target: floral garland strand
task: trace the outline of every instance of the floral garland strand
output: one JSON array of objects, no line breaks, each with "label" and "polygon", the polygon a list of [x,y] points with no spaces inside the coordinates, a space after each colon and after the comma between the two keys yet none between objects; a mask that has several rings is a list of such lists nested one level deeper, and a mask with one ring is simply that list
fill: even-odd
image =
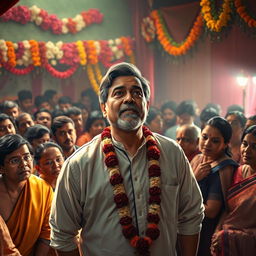
[{"label": "floral garland strand", "polygon": [[157,143],[151,132],[147,127],[143,127],[143,134],[146,139],[147,151],[147,156],[149,163],[148,171],[149,183],[149,204],[147,218],[147,222],[146,236],[141,237],[132,222],[132,216],[129,207],[129,201],[123,182],[123,178],[120,172],[118,160],[112,140],[111,131],[109,127],[106,127],[101,136],[102,140],[102,149],[105,156],[105,162],[109,175],[109,180],[113,188],[114,200],[120,218],[119,222],[121,225],[124,237],[130,241],[130,245],[136,249],[140,255],[151,255],[149,250],[151,243],[159,237],[160,233],[158,226],[160,219],[160,205],[161,199],[160,197],[161,193],[160,182],[161,171],[159,163],[160,152],[157,146]]},{"label": "floral garland strand", "polygon": [[206,25],[206,28],[211,32],[215,32],[219,33],[220,32],[226,27],[227,27],[228,23],[231,19],[232,10],[230,4],[231,6],[231,0],[223,0],[222,9],[217,18],[214,18],[212,14],[213,13],[213,9],[217,9],[214,5],[215,0],[201,0],[200,4],[201,8],[202,15]]},{"label": "floral garland strand", "polygon": [[247,9],[245,5],[243,5],[243,1],[241,0],[235,0],[234,3],[236,10],[237,14],[239,15],[240,19],[242,19],[245,24],[250,28],[256,28],[256,19],[250,15],[248,13]]},{"label": "floral garland strand", "polygon": [[154,24],[156,29],[156,33],[158,41],[164,50],[166,52],[170,55],[175,56],[181,56],[186,54],[195,44],[197,40],[198,40],[202,33],[203,25],[203,21],[201,15],[199,14],[196,19],[186,39],[182,40],[184,41],[180,43],[175,42],[173,38],[169,35],[168,31],[164,23],[163,19],[159,10],[154,10],[153,12],[152,10],[150,17],[154,20]]},{"label": "floral garland strand", "polygon": [[[89,77],[92,84],[97,92],[102,76],[98,65],[100,61],[104,67],[108,67],[114,64],[125,60],[127,56],[133,63],[134,59],[133,51],[134,41],[129,37],[123,37],[117,39],[105,41],[104,40],[98,41],[88,40],[90,41],[80,41],[68,43],[64,43],[60,41],[56,43],[50,42],[39,42],[35,40],[26,40],[16,43],[0,39],[0,64],[7,64],[15,68],[20,66],[17,70],[8,68],[8,71],[13,72],[15,74],[24,73],[18,71],[31,65],[44,68],[53,76],[59,78],[66,78],[74,74],[79,65],[84,66],[91,65],[88,69]],[[52,66],[55,66],[59,64],[70,66],[66,71],[59,71]],[[6,65],[2,65],[2,69],[6,67]],[[26,72],[32,70],[30,67]]]},{"label": "floral garland strand", "polygon": [[14,21],[22,24],[26,24],[29,22],[34,22],[38,26],[45,30],[49,30],[55,34],[65,34],[70,33],[75,34],[77,33],[86,27],[94,23],[102,23],[103,19],[103,14],[97,9],[91,9],[87,11],[84,11],[77,15],[73,18],[66,18],[60,19],[54,14],[50,14],[45,10],[40,8],[35,5],[29,7],[20,5],[12,8],[0,17],[3,22]]},{"label": "floral garland strand", "polygon": [[93,89],[98,96],[100,90],[99,87],[100,87],[96,79],[93,69],[92,64],[88,64],[86,67],[86,69],[88,77],[89,80]]}]

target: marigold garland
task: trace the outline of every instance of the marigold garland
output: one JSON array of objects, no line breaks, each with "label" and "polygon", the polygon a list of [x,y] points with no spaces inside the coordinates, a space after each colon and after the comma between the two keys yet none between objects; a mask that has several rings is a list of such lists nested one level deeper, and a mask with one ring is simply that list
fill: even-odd
[{"label": "marigold garland", "polygon": [[112,140],[111,131],[108,126],[101,134],[102,142],[102,149],[105,156],[105,162],[109,175],[109,180],[113,189],[114,199],[120,218],[119,222],[121,225],[124,237],[130,241],[130,245],[135,248],[140,255],[150,255],[150,246],[154,240],[155,240],[159,237],[160,233],[158,226],[160,219],[160,204],[161,200],[160,197],[161,193],[160,182],[161,171],[159,163],[160,152],[157,146],[157,143],[151,132],[147,127],[143,127],[143,134],[146,139],[147,153],[147,157],[149,161],[148,173],[149,179],[149,204],[147,218],[147,223],[146,236],[139,236],[137,229],[133,224],[131,214],[129,207],[129,200],[126,194],[122,176],[120,172],[118,160]]},{"label": "marigold garland", "polygon": [[230,6],[230,4],[231,0],[223,0],[222,9],[222,10],[219,15],[218,19],[215,19],[212,15],[213,10],[212,9],[215,0],[201,0],[200,5],[202,7],[201,10],[203,17],[204,20],[206,24],[206,26],[210,31],[217,32],[221,32],[222,29],[226,27],[228,23],[231,19],[231,14],[232,10]]},{"label": "marigold garland", "polygon": [[84,11],[77,15],[73,18],[66,18],[60,19],[54,14],[50,14],[45,10],[38,7],[34,5],[30,7],[19,5],[20,6],[15,6],[10,9],[4,14],[1,16],[1,20],[5,22],[10,21],[14,21],[23,24],[30,22],[34,22],[38,26],[45,30],[49,30],[55,34],[65,34],[70,33],[74,34],[80,31],[84,28],[94,23],[102,23],[103,19],[103,14],[97,9],[91,9],[87,11]]},{"label": "marigold garland", "polygon": [[174,56],[178,56],[185,55],[194,45],[200,36],[202,31],[203,25],[203,23],[201,15],[199,14],[196,19],[187,37],[183,42],[179,43],[175,42],[173,38],[170,36],[164,23],[163,19],[159,10],[155,10],[151,12],[151,16],[154,21],[156,30],[157,38],[159,42],[165,51],[169,54]]},{"label": "marigold garland", "polygon": [[[8,71],[18,75],[23,68],[32,65],[36,67],[43,67],[54,76],[60,78],[66,78],[74,74],[79,65],[84,66],[89,64],[91,65],[88,69],[89,77],[92,84],[96,91],[98,91],[98,87],[102,76],[98,64],[100,61],[106,69],[111,65],[125,60],[125,57],[130,59],[130,61],[134,63],[133,47],[133,40],[129,37],[124,37],[113,40],[105,40],[95,41],[91,40],[87,41],[80,41],[68,43],[64,43],[60,41],[56,43],[50,42],[39,42],[35,40],[26,40],[16,43],[0,39],[0,67],[6,68],[3,64],[9,63],[10,66],[14,67],[21,67],[16,70],[8,68]],[[58,64],[63,64],[71,67],[65,71],[60,71],[50,66],[55,66]],[[33,69],[30,68],[25,70],[28,71]]]},{"label": "marigold garland", "polygon": [[37,41],[33,40],[29,40],[30,46],[31,44],[31,49],[30,49],[32,57],[33,65],[36,66],[41,66],[40,54],[39,47],[39,43]]},{"label": "marigold garland", "polygon": [[93,68],[91,64],[88,64],[86,67],[86,69],[88,77],[89,80],[93,89],[96,93],[97,94],[99,94],[99,84],[98,84],[94,73]]},{"label": "marigold garland", "polygon": [[85,66],[87,62],[86,53],[83,42],[79,40],[79,41],[76,42],[78,52],[80,60],[80,64],[83,66]]},{"label": "marigold garland", "polygon": [[7,51],[8,62],[11,67],[15,67],[16,65],[16,56],[14,46],[12,42],[10,41],[6,41]]},{"label": "marigold garland", "polygon": [[247,9],[243,4],[242,2],[244,1],[240,0],[235,0],[234,2],[236,10],[236,11],[241,19],[248,25],[248,27],[252,28],[256,28],[256,19],[252,17],[252,16],[248,14]]}]

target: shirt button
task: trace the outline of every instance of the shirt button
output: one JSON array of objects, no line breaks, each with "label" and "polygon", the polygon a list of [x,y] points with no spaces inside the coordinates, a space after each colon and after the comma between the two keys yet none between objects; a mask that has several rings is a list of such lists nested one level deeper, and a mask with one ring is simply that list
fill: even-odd
[{"label": "shirt button", "polygon": [[139,179],[136,177],[133,179],[136,181]]}]

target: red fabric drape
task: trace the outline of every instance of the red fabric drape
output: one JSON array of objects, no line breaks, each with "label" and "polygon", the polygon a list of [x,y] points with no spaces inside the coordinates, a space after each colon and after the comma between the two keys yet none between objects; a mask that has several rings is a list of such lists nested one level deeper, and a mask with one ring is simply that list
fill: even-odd
[{"label": "red fabric drape", "polygon": [[151,93],[151,102],[154,102],[155,95],[154,80],[154,55],[152,49],[150,49],[141,35],[140,25],[143,18],[147,16],[148,15],[150,11],[149,9],[147,0],[131,0],[130,2],[131,8],[133,28],[134,32],[136,53],[136,64],[142,73],[143,76],[148,79],[150,83]]}]

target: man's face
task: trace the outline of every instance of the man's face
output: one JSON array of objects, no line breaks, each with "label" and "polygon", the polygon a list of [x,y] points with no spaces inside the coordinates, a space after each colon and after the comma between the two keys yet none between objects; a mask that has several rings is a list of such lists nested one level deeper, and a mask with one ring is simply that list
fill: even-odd
[{"label": "man's face", "polygon": [[16,134],[16,131],[14,126],[12,122],[8,119],[1,121],[0,122],[0,137],[1,137],[8,134]]},{"label": "man's face", "polygon": [[82,133],[83,131],[83,123],[82,114],[80,115],[70,115],[70,117],[73,121],[75,125],[75,127],[77,134]]},{"label": "man's face", "polygon": [[71,106],[71,105],[72,104],[68,103],[61,104],[63,103],[59,104],[59,106],[60,110],[64,111],[64,112],[68,110]]},{"label": "man's face", "polygon": [[130,131],[137,130],[145,121],[147,115],[149,104],[145,97],[142,86],[138,78],[131,76],[122,76],[115,78],[111,86],[109,89],[107,101],[105,104],[100,104],[105,117],[107,117],[111,125],[125,131]]},{"label": "man's face", "polygon": [[40,124],[45,126],[50,129],[51,127],[52,119],[51,115],[47,112],[42,112],[37,114],[35,122],[38,124]]},{"label": "man's face", "polygon": [[186,156],[188,157],[199,149],[198,148],[199,139],[196,139],[191,136],[186,130],[185,128],[181,127],[177,130],[176,137],[176,139],[177,143],[181,146]]},{"label": "man's face", "polygon": [[55,139],[56,141],[61,147],[64,151],[67,151],[74,147],[76,140],[77,136],[76,135],[76,131],[72,123],[66,123],[60,128],[58,128],[55,134]]},{"label": "man's face", "polygon": [[21,105],[22,109],[29,112],[31,109],[32,111],[33,106],[32,99],[26,99],[22,101],[21,100]]},{"label": "man's face", "polygon": [[14,118],[15,120],[19,115],[19,109],[16,107],[12,107],[14,108],[6,109],[5,113],[10,116]]},{"label": "man's face", "polygon": [[106,124],[104,120],[100,119],[95,121],[94,121],[92,125],[89,130],[90,135],[93,137],[99,134],[103,131],[106,126]]},{"label": "man's face", "polygon": [[27,145],[23,145],[5,157],[4,164],[4,165],[0,167],[0,169],[1,173],[5,175],[6,179],[14,183],[20,182],[25,180],[29,178],[33,169],[33,159],[30,153]]},{"label": "man's face", "polygon": [[163,120],[166,127],[170,127],[174,125],[175,125],[176,121],[176,115],[174,111],[168,108],[167,108],[163,110]]},{"label": "man's face", "polygon": [[50,102],[45,101],[47,102],[42,102],[40,105],[39,109],[43,109],[42,108],[49,110],[49,111],[53,109],[52,108],[50,104],[48,103]]},{"label": "man's face", "polygon": [[28,127],[30,127],[34,125],[34,121],[32,119],[30,115],[26,115],[21,119],[20,120],[18,126],[19,133],[22,135],[24,135]]}]

